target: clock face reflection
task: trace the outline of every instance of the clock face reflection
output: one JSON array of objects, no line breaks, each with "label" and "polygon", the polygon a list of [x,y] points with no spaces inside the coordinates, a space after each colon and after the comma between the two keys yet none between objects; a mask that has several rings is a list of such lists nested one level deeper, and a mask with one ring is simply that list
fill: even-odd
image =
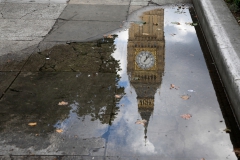
[{"label": "clock face reflection", "polygon": [[143,69],[147,69],[152,68],[155,62],[154,56],[151,52],[147,51],[142,51],[138,53],[136,57],[136,62],[139,68]]}]

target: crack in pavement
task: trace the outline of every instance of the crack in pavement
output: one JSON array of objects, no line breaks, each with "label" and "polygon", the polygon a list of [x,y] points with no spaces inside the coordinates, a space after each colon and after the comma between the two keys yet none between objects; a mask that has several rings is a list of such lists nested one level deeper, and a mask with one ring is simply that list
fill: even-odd
[{"label": "crack in pavement", "polygon": [[35,8],[34,10],[28,13],[27,13],[21,17],[19,18],[22,19],[24,17],[37,11]]}]

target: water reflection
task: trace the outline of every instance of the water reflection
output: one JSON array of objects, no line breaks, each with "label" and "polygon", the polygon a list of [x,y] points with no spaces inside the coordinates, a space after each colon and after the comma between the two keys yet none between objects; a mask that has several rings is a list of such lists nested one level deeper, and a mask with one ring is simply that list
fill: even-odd
[{"label": "water reflection", "polygon": [[[134,156],[141,159],[183,159],[187,160],[196,159],[220,159],[225,158],[232,159],[236,159],[235,154],[231,151],[233,147],[228,135],[223,132],[226,127],[224,123],[221,123],[223,119],[212,84],[194,26],[188,25],[193,22],[189,12],[189,8],[193,11],[190,6],[184,5],[158,8],[145,8],[135,14],[135,18],[129,19],[132,23],[128,31],[121,32],[116,40],[117,49],[114,53],[114,57],[120,61],[123,70],[119,72],[121,78],[118,84],[125,87],[125,91],[126,95],[119,101],[120,112],[115,120],[109,130],[106,155],[123,157]],[[189,120],[185,120],[180,116],[189,113],[193,117]],[[187,100],[180,99],[182,95],[188,95],[192,97]],[[139,120],[145,120],[148,122],[143,126],[134,122],[145,122]],[[171,84],[175,84],[178,89],[169,89]],[[136,20],[139,13],[141,13],[139,20]],[[195,19],[193,23],[198,23]]]},{"label": "water reflection", "polygon": [[142,23],[141,25],[134,23],[131,26],[129,30],[129,36],[127,50],[127,62],[128,60],[127,71],[131,86],[133,87],[137,95],[138,112],[141,115],[142,121],[146,121],[144,125],[144,129],[145,139],[147,138],[147,129],[150,118],[154,110],[154,96],[157,90],[160,86],[162,81],[162,76],[164,69],[165,61],[164,63],[165,51],[164,28],[164,9],[157,9],[151,11],[145,12],[141,18]]}]

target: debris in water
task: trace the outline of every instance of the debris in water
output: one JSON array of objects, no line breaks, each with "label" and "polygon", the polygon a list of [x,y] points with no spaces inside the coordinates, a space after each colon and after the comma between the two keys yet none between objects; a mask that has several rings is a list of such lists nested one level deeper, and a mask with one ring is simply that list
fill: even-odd
[{"label": "debris in water", "polygon": [[102,37],[107,38],[115,38],[111,35],[105,35]]},{"label": "debris in water", "polygon": [[171,36],[175,36],[177,34],[172,33],[174,34],[170,34]]},{"label": "debris in water", "polygon": [[36,126],[37,124],[37,122],[32,122],[27,124],[30,126]]},{"label": "debris in water", "polygon": [[134,123],[137,124],[143,124],[141,125],[145,126],[147,122],[148,121],[144,119],[142,120],[136,119],[138,120]]},{"label": "debris in water", "polygon": [[68,102],[62,101],[63,102],[59,102],[58,105],[68,105]]},{"label": "debris in water", "polygon": [[187,25],[196,26],[198,25],[198,23],[186,22],[185,24]]},{"label": "debris in water", "polygon": [[64,131],[61,129],[56,129],[56,132],[61,133]]},{"label": "debris in water", "polygon": [[179,22],[171,22],[172,24],[181,25]]},{"label": "debris in water", "polygon": [[231,131],[232,130],[227,128],[222,131],[225,131],[226,133],[230,133]]},{"label": "debris in water", "polygon": [[188,92],[196,92],[193,90],[188,90]]},{"label": "debris in water", "polygon": [[180,116],[182,117],[182,118],[187,120],[191,118],[193,116],[189,114],[184,114]]},{"label": "debris in water", "polygon": [[188,95],[184,95],[180,97],[184,100],[187,100],[191,97]]}]

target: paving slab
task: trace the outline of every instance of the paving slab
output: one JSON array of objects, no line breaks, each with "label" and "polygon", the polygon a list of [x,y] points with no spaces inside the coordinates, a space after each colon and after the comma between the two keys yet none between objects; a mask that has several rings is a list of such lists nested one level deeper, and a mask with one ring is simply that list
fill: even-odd
[{"label": "paving slab", "polygon": [[[1,138],[1,154],[24,155],[34,154],[41,155],[54,155],[58,154],[103,156],[105,149],[105,139],[101,137],[108,130],[108,125],[113,117],[111,115],[114,110],[115,103],[114,98],[115,74],[99,74],[94,76],[87,73],[67,72],[22,72],[1,100]],[[68,102],[68,105],[59,105],[63,101]],[[29,122],[36,123],[36,126],[29,126]]]},{"label": "paving slab", "polygon": [[70,0],[1,0],[2,2],[11,3],[61,3],[65,4]]},{"label": "paving slab", "polygon": [[[68,21],[58,20],[54,27],[54,28],[50,34],[43,40],[46,42],[55,42],[53,41],[62,42],[72,41],[75,42],[88,41],[95,40],[101,38],[108,33],[117,29],[121,28],[122,24],[122,22],[112,22],[92,21]],[[95,27],[98,26],[97,28]]]},{"label": "paving slab", "polygon": [[17,41],[13,40],[14,41],[8,40],[0,40],[0,46],[1,50],[0,52],[0,56],[2,56],[9,53],[17,53],[15,52],[21,53],[21,50],[25,50],[24,49],[38,44],[40,40],[40,39],[35,40],[31,38],[32,40],[21,41]]},{"label": "paving slab", "polygon": [[26,19],[45,20],[49,19],[53,20],[58,18],[61,13],[66,6],[66,4],[49,4],[27,3],[6,3],[2,9],[1,8],[1,12],[2,18],[7,19]]},{"label": "paving slab", "polygon": [[112,40],[112,43],[102,43],[101,46],[102,47],[98,46],[98,42],[80,43],[63,44],[55,46],[39,53],[34,53],[29,59],[25,65],[22,70],[25,71],[74,71],[94,73],[95,74],[99,72],[104,73],[115,73],[117,68],[119,67],[117,62],[110,56],[114,52],[115,48]]},{"label": "paving slab", "polygon": [[[20,41],[29,40],[29,36],[31,38],[40,38],[40,39],[46,35],[50,30],[53,25],[54,25],[55,21],[56,20],[30,20],[12,19],[0,19],[0,25],[1,29],[0,33],[1,35],[0,40],[16,40]],[[36,30],[37,28],[41,28],[41,30]],[[21,28],[18,27],[20,26]]]},{"label": "paving slab", "polygon": [[[126,20],[129,6],[125,5],[120,5],[122,6],[116,5],[77,5],[69,4],[63,12],[54,27],[50,34],[48,35],[44,41],[85,41],[95,39],[102,38],[104,34],[115,30],[120,28],[123,24],[122,20]],[[98,26],[97,28],[94,26]]]},{"label": "paving slab", "polygon": [[80,20],[87,21],[100,21],[113,22],[117,22],[121,21],[126,20],[127,16],[127,12],[129,7],[128,5],[105,5],[101,6],[97,5],[89,5],[85,4],[79,5],[73,4],[69,4],[62,13],[59,18],[61,19],[68,20],[73,20],[82,21]]},{"label": "paving slab", "polygon": [[18,72],[0,72],[0,82],[1,80],[0,89],[0,93],[1,97],[3,93],[4,95],[7,88],[8,88],[18,74]]},{"label": "paving slab", "polygon": [[130,0],[106,0],[102,1],[96,0],[70,0],[69,3],[70,4],[84,4],[99,5],[128,5],[130,4]]},{"label": "paving slab", "polygon": [[189,0],[154,0],[153,3],[149,3],[148,1],[150,0],[132,0],[131,3],[131,5],[142,5],[140,6],[155,5],[157,4],[160,5],[173,4],[176,3],[174,4],[179,3],[190,3],[193,1]]},{"label": "paving slab", "polygon": [[36,49],[39,42],[40,41],[4,41],[1,45],[2,49],[0,57],[1,57],[0,62],[0,71],[21,71],[22,68],[30,56]]}]

